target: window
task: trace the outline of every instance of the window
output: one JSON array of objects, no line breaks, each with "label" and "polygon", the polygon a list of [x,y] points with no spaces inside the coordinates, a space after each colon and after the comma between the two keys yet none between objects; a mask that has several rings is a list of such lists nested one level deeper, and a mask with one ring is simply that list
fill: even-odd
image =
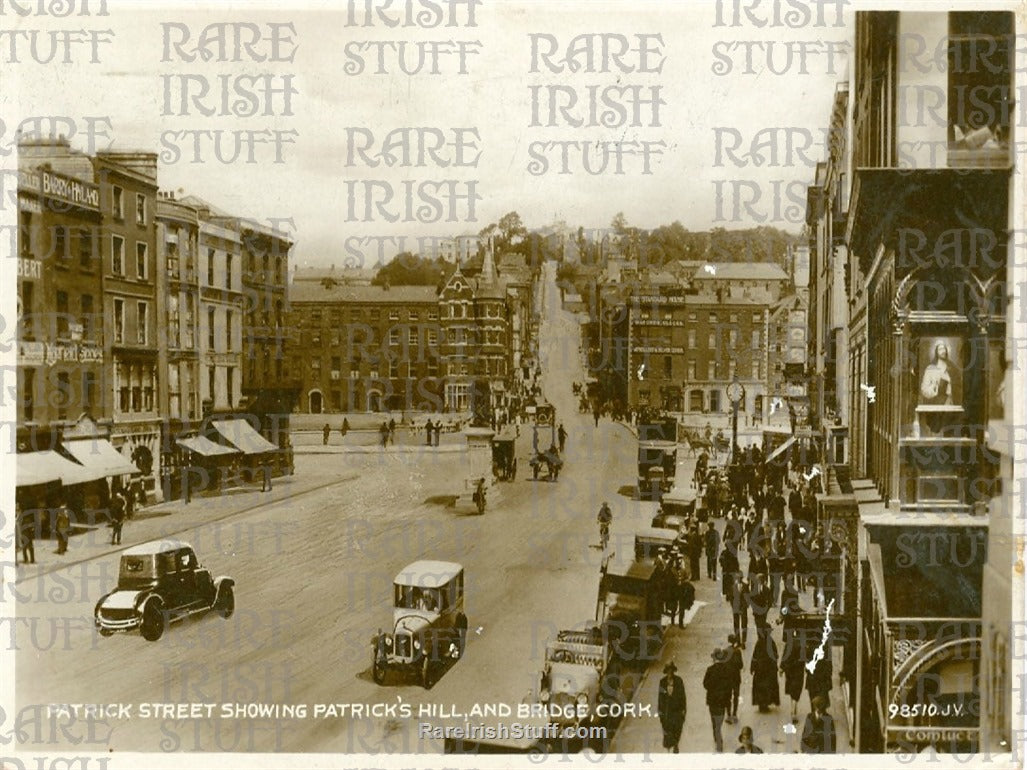
[{"label": "window", "polygon": [[124,300],[116,298],[113,300],[114,318],[114,342],[120,344],[124,342]]},{"label": "window", "polygon": [[322,335],[320,329],[315,329],[311,334],[311,341],[313,345],[318,346],[321,344]]},{"label": "window", "polygon": [[320,376],[322,361],[320,357],[313,357],[311,360],[311,368],[315,376]]},{"label": "window", "polygon": [[58,225],[53,227],[53,252],[57,259],[61,260],[65,260],[69,257],[68,250],[68,244],[67,229],[63,226]]},{"label": "window", "polygon": [[398,321],[400,317],[399,309],[391,309],[389,312],[389,320]]},{"label": "window", "polygon": [[715,324],[719,323],[717,314],[713,312],[710,312],[708,322],[711,324]]},{"label": "window", "polygon": [[760,359],[756,359],[752,361],[751,368],[751,378],[758,381],[762,378],[761,363]]},{"label": "window", "polygon": [[716,363],[713,361],[709,361],[707,367],[707,379],[711,381],[716,379]]},{"label": "window", "polygon": [[437,309],[430,309],[427,313],[427,319],[430,321],[437,321],[439,316]]},{"label": "window", "polygon": [[112,191],[112,214],[115,219],[123,219],[124,215],[124,192],[122,188],[117,186],[113,186]]},{"label": "window", "polygon": [[213,402],[215,400],[216,382],[216,367],[210,366],[208,369],[208,399]]},{"label": "window", "polygon": [[669,356],[664,356],[663,365],[664,363],[664,379],[672,379],[673,366],[672,357],[668,355]]},{"label": "window", "polygon": [[146,222],[146,197],[142,194],[136,194],[136,224],[138,225],[145,226]]},{"label": "window", "polygon": [[732,358],[728,363],[728,380],[733,380],[735,376],[736,372],[736,361]]},{"label": "window", "polygon": [[716,347],[716,332],[711,330],[708,334],[708,341],[707,346],[709,350],[714,350]]},{"label": "window", "polygon": [[342,411],[342,400],[341,391],[333,390],[330,395],[331,395],[331,401],[332,407],[334,411],[338,412]]},{"label": "window", "polygon": [[695,360],[689,360],[687,363],[687,376],[689,381],[694,381],[696,378],[696,364]]},{"label": "window", "polygon": [[111,245],[112,247],[112,273],[116,275],[124,275],[124,239],[117,235],[112,235]]},{"label": "window", "polygon": [[87,227],[79,230],[77,236],[80,267],[86,269],[92,269],[93,252],[92,239],[92,233]]},{"label": "window", "polygon": [[137,302],[137,343],[145,345],[148,341],[148,303],[143,301]]},{"label": "window", "polygon": [[225,350],[228,352],[232,351],[233,313],[231,310],[226,310],[226,324],[225,328],[226,332],[225,336],[226,342]]},{"label": "window", "polygon": [[233,256],[232,254],[226,252],[225,257],[225,288],[231,290],[232,288],[232,278]]},{"label": "window", "polygon": [[207,285],[213,287],[215,284],[215,271],[216,253],[214,249],[208,247],[207,262]]},{"label": "window", "polygon": [[19,253],[23,256],[28,256],[31,252],[31,232],[32,212],[27,210],[19,210],[19,231],[18,235],[19,241]]},{"label": "window", "polygon": [[438,359],[433,357],[428,359],[427,364],[427,375],[430,377],[438,377]]},{"label": "window", "polygon": [[380,320],[380,310],[377,308],[371,308],[369,312],[369,317],[372,322],[376,322]]},{"label": "window", "polygon": [[412,346],[417,344],[418,340],[418,329],[414,326],[408,327],[408,344]]},{"label": "window", "polygon": [[320,326],[323,322],[323,318],[322,309],[318,307],[311,309],[310,318],[311,325],[316,326]]},{"label": "window", "polygon": [[33,312],[34,302],[34,283],[30,281],[24,281],[19,284],[19,306],[20,338],[27,340],[34,340],[34,316]]},{"label": "window", "polygon": [[389,340],[390,344],[395,345],[400,344],[401,338],[400,329],[396,327],[390,328],[389,336]]},{"label": "window", "polygon": [[737,340],[738,336],[737,329],[729,329],[729,346],[731,349],[735,349],[737,345]]},{"label": "window", "polygon": [[398,377],[398,367],[395,361],[390,358],[386,360],[386,377],[391,379]]},{"label": "window", "polygon": [[147,279],[148,275],[148,245],[143,242],[137,242],[136,247],[136,270],[137,278],[141,280]]},{"label": "window", "polygon": [[757,325],[762,323],[762,313],[758,312],[754,312],[752,316],[752,323]]},{"label": "window", "polygon": [[215,314],[216,312],[214,308],[208,308],[208,347],[210,351],[214,351],[216,347],[215,334]]},{"label": "window", "polygon": [[737,324],[738,322],[738,314],[736,313],[731,313],[729,316],[729,322],[733,324]]},{"label": "window", "polygon": [[339,325],[342,321],[342,314],[340,309],[336,308],[331,308],[329,311],[329,322],[333,325]]},{"label": "window", "polygon": [[226,380],[227,402],[228,407],[231,408],[234,406],[234,367],[230,366],[226,368]]},{"label": "window", "polygon": [[689,312],[687,317],[689,322],[697,322],[697,314],[694,312]]},{"label": "window", "polygon": [[407,320],[411,322],[415,322],[419,321],[419,312],[415,310],[409,310],[407,314]]},{"label": "window", "polygon": [[360,373],[359,369],[360,363],[358,359],[357,361],[351,362],[350,367],[350,373],[349,375],[350,379],[357,379],[360,377]]},{"label": "window", "polygon": [[29,368],[21,369],[23,376],[21,392],[23,412],[25,421],[32,421],[34,417],[35,385],[35,369]]},{"label": "window", "polygon": [[711,390],[709,393],[709,410],[712,412],[721,412],[720,397],[720,390]]},{"label": "window", "polygon": [[56,291],[56,333],[59,338],[67,338],[69,335],[69,301],[68,294],[63,291]]},{"label": "window", "polygon": [[97,378],[95,373],[90,371],[85,371],[82,377],[82,407],[84,411],[91,412],[95,401],[97,388]]},{"label": "window", "polygon": [[379,376],[379,372],[378,368],[376,364],[372,364],[369,371],[369,377],[376,380]]},{"label": "window", "polygon": [[757,351],[761,349],[761,343],[762,343],[760,330],[753,330],[751,334],[752,350]]},{"label": "window", "polygon": [[696,349],[696,331],[693,329],[689,329],[687,333],[687,347],[690,349]]},{"label": "window", "polygon": [[67,419],[68,415],[67,409],[72,400],[72,396],[70,382],[70,377],[68,372],[59,372],[57,375],[57,395],[56,402],[58,419],[62,420]]},{"label": "window", "polygon": [[88,340],[92,337],[94,308],[92,295],[83,294],[80,299],[80,305],[81,311],[80,316],[80,320],[82,327],[82,338]]},{"label": "window", "polygon": [[433,347],[437,347],[438,343],[438,330],[430,330],[428,333],[428,345]]}]

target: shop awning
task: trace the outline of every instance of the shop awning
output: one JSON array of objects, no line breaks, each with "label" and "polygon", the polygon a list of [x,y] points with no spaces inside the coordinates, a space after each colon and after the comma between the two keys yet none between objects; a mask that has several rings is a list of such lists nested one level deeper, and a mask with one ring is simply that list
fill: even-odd
[{"label": "shop awning", "polygon": [[764,461],[768,463],[788,450],[797,440],[795,436],[791,436],[770,453]]},{"label": "shop awning", "polygon": [[53,450],[44,450],[35,452],[21,453],[16,454],[16,487],[22,487],[57,482],[68,485],[90,482],[105,477],[95,469],[83,467],[65,458]]},{"label": "shop awning", "polygon": [[260,454],[277,451],[277,447],[262,436],[246,421],[241,419],[235,419],[212,422],[211,424],[221,436],[247,455]]},{"label": "shop awning", "polygon": [[89,438],[64,441],[62,446],[76,460],[87,468],[94,469],[103,477],[125,475],[139,473],[139,469],[119,452],[105,439]]},{"label": "shop awning", "polygon": [[176,440],[178,445],[188,450],[207,457],[240,454],[239,450],[231,447],[227,447],[216,443],[203,436],[197,436]]}]

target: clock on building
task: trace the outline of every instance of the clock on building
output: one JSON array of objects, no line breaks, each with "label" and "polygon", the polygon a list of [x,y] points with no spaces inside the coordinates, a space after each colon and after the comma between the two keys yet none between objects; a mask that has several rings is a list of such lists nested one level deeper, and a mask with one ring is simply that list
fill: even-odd
[{"label": "clock on building", "polygon": [[744,386],[736,379],[731,382],[727,387],[726,391],[728,398],[733,404],[737,404],[743,399],[745,392]]}]

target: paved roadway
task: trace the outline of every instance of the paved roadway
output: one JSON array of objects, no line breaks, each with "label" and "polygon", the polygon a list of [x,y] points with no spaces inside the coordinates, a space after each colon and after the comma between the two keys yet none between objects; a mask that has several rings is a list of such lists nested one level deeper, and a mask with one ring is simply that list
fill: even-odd
[{"label": "paved roadway", "polygon": [[[195,502],[177,521],[174,513],[161,521],[162,532],[176,531],[175,521],[186,527],[178,536],[194,544],[202,564],[236,579],[237,612],[228,622],[211,614],[173,625],[161,641],[149,644],[136,634],[100,639],[92,629],[92,607],[116,576],[116,552],[21,580],[12,643],[17,646],[16,700],[19,708],[58,703],[129,704],[132,716],[107,718],[87,735],[88,724],[62,717],[48,723],[43,739],[89,751],[224,751],[441,752],[441,742],[417,738],[417,719],[332,717],[228,719],[142,718],[139,704],[335,704],[436,703],[463,710],[478,702],[519,702],[531,696],[546,641],[558,628],[576,625],[593,617],[599,558],[595,513],[604,498],[615,508],[614,538],[646,522],[650,507],[617,494],[620,487],[634,482],[635,439],[625,427],[603,419],[598,429],[575,409],[569,383],[582,379],[576,319],[560,310],[552,263],[547,265],[540,347],[544,389],[569,433],[565,467],[558,484],[525,480],[531,432],[523,428],[519,448],[521,479],[493,488],[485,516],[463,515],[429,500],[460,491],[466,454],[417,452],[297,457],[297,475],[307,487],[294,495],[273,500],[248,491],[254,502],[234,514],[220,514],[217,501]],[[451,666],[432,691],[394,677],[380,688],[369,677],[371,635],[391,621],[392,576],[418,558],[452,559],[466,565],[467,611],[472,631],[465,657]],[[128,524],[125,543],[155,529],[144,522]],[[41,734],[30,731],[23,749],[30,750]],[[198,506],[210,506],[210,522],[197,515]]]}]

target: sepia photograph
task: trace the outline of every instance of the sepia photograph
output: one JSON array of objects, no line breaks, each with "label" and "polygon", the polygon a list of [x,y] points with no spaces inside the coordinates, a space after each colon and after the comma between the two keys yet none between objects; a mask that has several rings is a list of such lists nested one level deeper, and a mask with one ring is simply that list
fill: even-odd
[{"label": "sepia photograph", "polygon": [[1024,766],[1024,405],[1021,366],[1027,339],[1023,151],[1027,20],[1020,2],[809,0],[200,0],[0,0],[0,322],[6,330],[0,624],[0,770],[157,768],[726,767],[725,753],[734,767]]}]

